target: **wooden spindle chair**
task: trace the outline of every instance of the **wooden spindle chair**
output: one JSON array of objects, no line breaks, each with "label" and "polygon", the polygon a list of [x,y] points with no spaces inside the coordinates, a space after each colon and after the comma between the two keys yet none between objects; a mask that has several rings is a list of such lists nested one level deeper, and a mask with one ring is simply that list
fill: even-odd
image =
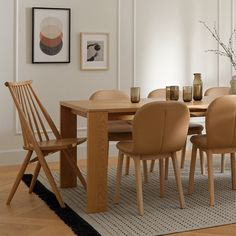
[{"label": "wooden spindle chair", "polygon": [[[21,82],[6,82],[5,84],[9,89],[18,112],[21,126],[24,144],[23,147],[27,152],[26,156],[15,181],[6,203],[9,205],[17,189],[22,178],[29,163],[33,162],[37,162],[36,166],[29,190],[29,193],[32,193],[34,187],[41,168],[41,166],[61,207],[66,207],[59,192],[52,174],[46,161],[45,157],[58,151],[62,151],[65,155],[74,172],[76,173],[85,189],[86,189],[86,184],[85,180],[76,164],[72,158],[71,148],[86,141],[86,138],[62,138],[52,119],[40,101],[32,87],[32,81],[23,81]],[[31,159],[33,152],[35,152],[36,156],[35,158]],[[52,135],[48,133],[48,129],[52,131]],[[49,136],[55,136],[52,138]]]}]

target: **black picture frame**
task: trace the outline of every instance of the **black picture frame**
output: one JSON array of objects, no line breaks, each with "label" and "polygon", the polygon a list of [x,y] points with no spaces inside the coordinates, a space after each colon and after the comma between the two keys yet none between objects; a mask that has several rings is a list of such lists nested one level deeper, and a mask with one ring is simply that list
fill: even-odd
[{"label": "black picture frame", "polygon": [[32,10],[32,64],[53,63],[70,63],[70,52],[71,48],[70,44],[71,36],[71,8],[55,8],[37,7],[33,7]]}]

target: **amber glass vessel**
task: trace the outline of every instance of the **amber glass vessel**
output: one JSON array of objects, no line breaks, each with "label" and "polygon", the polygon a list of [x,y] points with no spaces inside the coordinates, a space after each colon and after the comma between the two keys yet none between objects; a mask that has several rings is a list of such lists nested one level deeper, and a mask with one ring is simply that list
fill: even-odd
[{"label": "amber glass vessel", "polygon": [[196,101],[198,101],[202,99],[202,86],[203,88],[202,84],[201,75],[200,73],[196,73],[194,74],[193,89],[193,99]]},{"label": "amber glass vessel", "polygon": [[134,103],[138,103],[140,100],[140,87],[131,87],[130,92],[131,102]]},{"label": "amber glass vessel", "polygon": [[166,99],[167,101],[170,100],[170,86],[166,86]]},{"label": "amber glass vessel", "polygon": [[179,98],[179,86],[170,86],[170,100],[178,100]]},{"label": "amber glass vessel", "polygon": [[192,86],[184,86],[183,89],[183,100],[184,102],[188,102],[192,101]]}]

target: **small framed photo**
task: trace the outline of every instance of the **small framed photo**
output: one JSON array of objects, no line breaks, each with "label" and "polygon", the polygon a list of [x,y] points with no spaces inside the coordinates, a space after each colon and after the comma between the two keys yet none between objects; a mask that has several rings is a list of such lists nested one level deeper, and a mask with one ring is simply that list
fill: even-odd
[{"label": "small framed photo", "polygon": [[109,52],[108,54],[109,46],[109,34],[107,33],[81,33],[81,63],[81,70],[108,70],[108,63],[109,57],[108,59]]},{"label": "small framed photo", "polygon": [[70,63],[70,32],[71,10],[68,8],[51,8],[33,7],[32,10],[32,63]]}]

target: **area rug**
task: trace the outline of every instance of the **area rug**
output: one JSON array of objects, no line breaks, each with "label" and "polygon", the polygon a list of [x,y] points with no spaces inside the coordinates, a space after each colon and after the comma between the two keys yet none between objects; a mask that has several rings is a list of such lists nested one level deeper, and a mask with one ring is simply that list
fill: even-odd
[{"label": "area rug", "polygon": [[[109,168],[108,195],[108,212],[96,214],[86,214],[85,190],[79,185],[77,188],[64,189],[60,189],[63,198],[67,205],[66,209],[61,209],[57,203],[53,194],[48,190],[50,188],[44,174],[40,174],[39,180],[34,191],[49,205],[51,209],[55,211],[64,222],[70,226],[76,235],[85,236],[99,235],[106,236],[156,236],[217,226],[236,223],[236,191],[232,191],[230,172],[227,171],[223,174],[219,173],[219,169],[215,171],[215,207],[209,207],[209,198],[207,186],[207,176],[202,176],[198,171],[196,174],[194,192],[191,196],[186,194],[185,197],[187,207],[184,209],[179,209],[179,203],[173,171],[170,171],[168,180],[165,183],[165,198],[159,198],[159,180],[158,171],[149,174],[149,183],[143,184],[144,202],[145,215],[142,217],[137,214],[135,184],[134,171],[131,167],[129,175],[122,178],[121,201],[119,205],[114,204],[112,200],[114,195],[115,177],[116,172],[114,168]],[[184,190],[187,193],[188,177],[188,169],[182,171],[182,179]],[[31,176],[26,174],[23,179],[26,184],[29,184]],[[54,177],[59,183],[59,172],[53,172]]]}]

